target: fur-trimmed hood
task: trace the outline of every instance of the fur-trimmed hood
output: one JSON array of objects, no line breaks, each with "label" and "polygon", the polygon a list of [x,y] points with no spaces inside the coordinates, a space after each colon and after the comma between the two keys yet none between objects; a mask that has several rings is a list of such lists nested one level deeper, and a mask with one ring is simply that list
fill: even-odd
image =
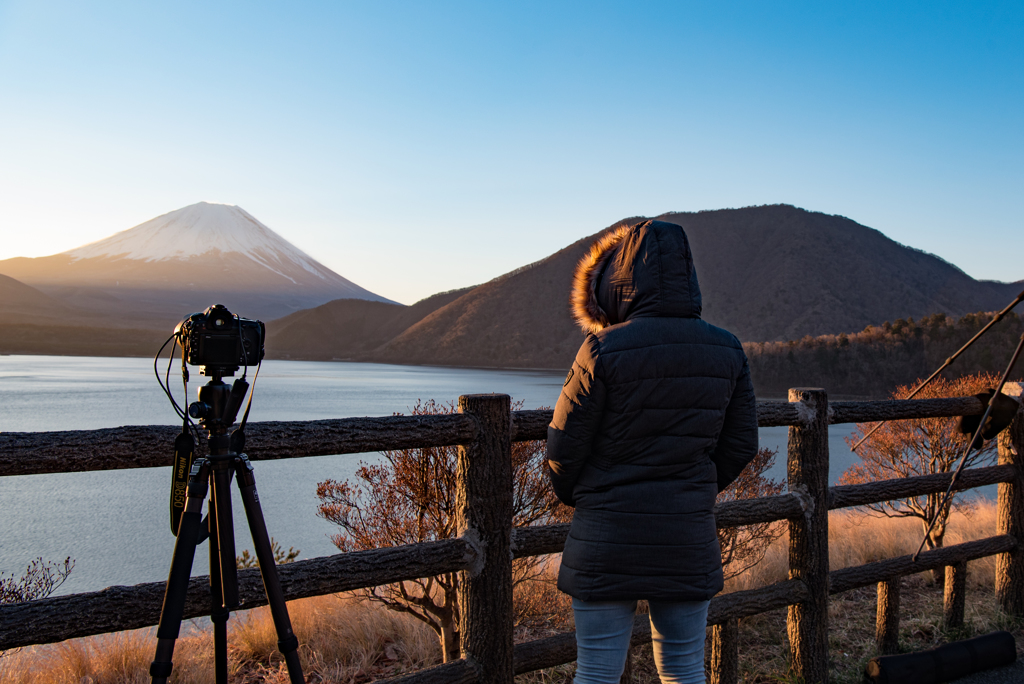
[{"label": "fur-trimmed hood", "polygon": [[699,318],[701,313],[701,296],[688,240],[681,226],[661,221],[647,221],[631,226],[624,226],[607,233],[597,240],[576,267],[572,293],[572,307],[574,318],[585,332],[595,333],[606,327],[638,317],[676,317]]}]

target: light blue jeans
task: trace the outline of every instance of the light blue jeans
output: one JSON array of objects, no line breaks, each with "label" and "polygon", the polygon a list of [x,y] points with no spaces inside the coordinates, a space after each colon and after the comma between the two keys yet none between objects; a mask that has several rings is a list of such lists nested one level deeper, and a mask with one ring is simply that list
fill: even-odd
[{"label": "light blue jeans", "polygon": [[[578,649],[577,666],[574,684],[618,684],[625,666],[637,601],[587,602],[574,598],[572,602],[575,619]],[[655,662],[662,684],[705,684],[704,649],[708,601],[686,602],[665,602],[649,601]]]}]

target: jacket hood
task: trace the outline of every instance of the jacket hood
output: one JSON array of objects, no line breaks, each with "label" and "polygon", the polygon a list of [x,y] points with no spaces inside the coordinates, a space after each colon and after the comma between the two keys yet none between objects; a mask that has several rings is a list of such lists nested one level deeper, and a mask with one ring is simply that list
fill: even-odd
[{"label": "jacket hood", "polygon": [[585,332],[595,333],[608,326],[641,317],[680,317],[699,318],[701,313],[701,296],[688,240],[682,226],[660,221],[648,221],[632,226],[623,226],[600,237],[576,266],[572,294],[573,317]]}]

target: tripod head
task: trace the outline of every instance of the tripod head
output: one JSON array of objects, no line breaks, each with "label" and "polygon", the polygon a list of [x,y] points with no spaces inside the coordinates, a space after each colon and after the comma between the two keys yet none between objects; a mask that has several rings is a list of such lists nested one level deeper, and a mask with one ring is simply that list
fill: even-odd
[{"label": "tripod head", "polygon": [[211,436],[224,435],[233,424],[249,387],[249,383],[243,378],[236,378],[230,387],[222,381],[222,373],[214,373],[210,380],[198,389],[198,401],[191,403],[188,408],[188,412],[191,417],[198,420],[203,429],[207,430]]}]

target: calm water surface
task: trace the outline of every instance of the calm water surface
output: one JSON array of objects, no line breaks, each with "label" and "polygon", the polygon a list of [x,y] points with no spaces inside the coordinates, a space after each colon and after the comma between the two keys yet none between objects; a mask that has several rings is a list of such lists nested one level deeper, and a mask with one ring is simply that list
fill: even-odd
[{"label": "calm water surface", "polygon": [[[112,585],[165,580],[174,542],[168,523],[169,467],[33,476],[0,477],[0,573],[21,572],[33,557],[55,560],[70,556],[76,560],[74,573],[59,593],[97,590]],[[407,413],[418,400],[454,401],[462,393],[505,392],[528,408],[551,407],[557,399],[564,377],[563,373],[446,368],[331,362],[267,361],[260,372],[250,420],[300,420]],[[176,423],[175,416],[154,378],[150,359],[34,356],[0,356],[0,431],[46,431]],[[260,498],[270,533],[278,541],[301,550],[300,559],[336,553],[330,538],[337,528],[316,516],[316,483],[328,478],[350,478],[361,461],[375,461],[377,454],[350,454],[255,463]],[[843,425],[830,431],[831,471],[834,480],[854,459],[842,439],[850,432]],[[781,451],[773,476],[783,480],[787,428],[761,428],[761,445]],[[238,493],[233,490],[237,550],[251,547]],[[193,575],[207,573],[205,544],[197,555]],[[189,402],[206,378],[195,374],[189,389]],[[185,403],[179,379],[174,389],[179,403]]]}]

